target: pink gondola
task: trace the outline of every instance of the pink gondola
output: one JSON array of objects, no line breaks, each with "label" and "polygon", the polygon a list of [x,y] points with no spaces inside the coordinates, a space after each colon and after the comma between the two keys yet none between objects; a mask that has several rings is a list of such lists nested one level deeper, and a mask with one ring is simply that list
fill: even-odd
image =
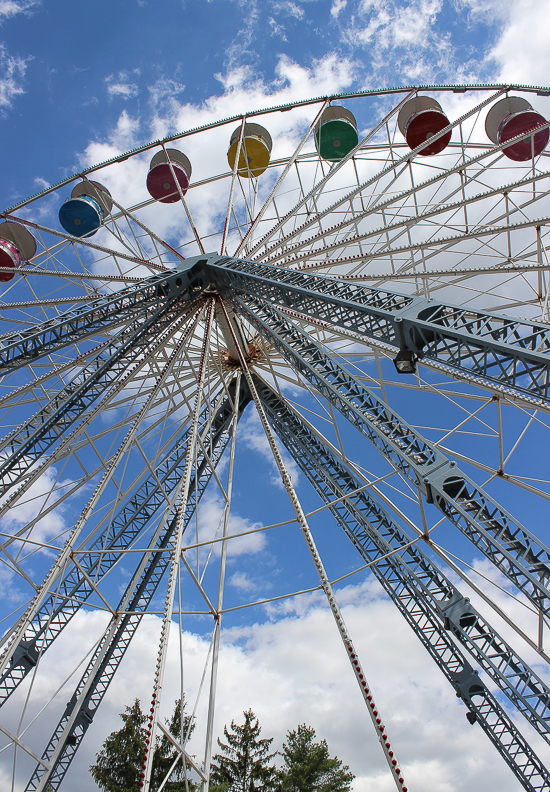
[{"label": "pink gondola", "polygon": [[36,254],[36,241],[33,235],[29,232],[27,228],[19,224],[8,221],[0,225],[0,282],[8,282],[13,279],[16,269],[20,266],[22,262],[30,259]]},{"label": "pink gondola", "polygon": [[[440,105],[435,99],[425,96],[418,96],[405,103],[398,115],[398,125],[410,149],[414,149],[432,138],[449,125],[449,121],[443,112]],[[418,152],[419,156],[431,156],[442,152],[447,146],[450,141],[452,133],[450,130],[430,144],[426,145]]]},{"label": "pink gondola", "polygon": [[173,203],[179,201],[181,196],[186,194],[190,182],[192,167],[188,158],[180,151],[173,149],[166,149],[167,158],[163,149],[152,158],[147,179],[147,190],[154,199],[162,203]]},{"label": "pink gondola", "polygon": [[487,135],[494,144],[501,145],[525,133],[525,137],[502,150],[504,155],[511,160],[519,162],[525,162],[539,155],[545,148],[548,143],[550,134],[548,128],[538,131],[534,131],[546,123],[546,119],[532,108],[529,102],[522,97],[511,96],[498,101],[489,111],[486,118],[485,127]]}]

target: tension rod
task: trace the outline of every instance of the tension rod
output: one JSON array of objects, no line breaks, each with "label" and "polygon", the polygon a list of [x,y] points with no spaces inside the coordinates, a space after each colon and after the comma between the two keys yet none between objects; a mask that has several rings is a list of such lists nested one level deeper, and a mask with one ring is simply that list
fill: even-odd
[{"label": "tension rod", "polygon": [[[272,431],[256,389],[245,358],[240,347],[235,340],[242,369],[255,404],[282,481],[318,572],[321,585],[326,596],[337,626],[372,722],[397,788],[401,792],[407,792],[404,777],[388,737],[387,732],[360,663],[359,658],[348,631],[320,556],[314,541],[305,515],[279,451]],[[219,301],[228,321],[229,329],[233,332],[223,301]]]}]

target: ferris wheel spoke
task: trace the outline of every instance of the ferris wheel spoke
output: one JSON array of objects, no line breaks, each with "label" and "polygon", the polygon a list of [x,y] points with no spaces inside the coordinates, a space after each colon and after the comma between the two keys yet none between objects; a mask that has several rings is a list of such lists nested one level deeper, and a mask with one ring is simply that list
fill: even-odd
[{"label": "ferris wheel spoke", "polygon": [[[326,175],[318,182],[314,186],[307,194],[302,189],[302,197],[298,203],[266,234],[248,251],[249,257],[262,258],[254,255],[262,248],[266,246],[268,241],[278,233],[282,231],[284,224],[288,219],[293,218],[306,206],[308,201],[321,193],[328,182],[344,165],[374,137],[383,129],[391,117],[395,115],[408,100],[415,94],[412,90],[404,99],[397,104],[358,144],[354,149],[350,152]],[[240,249],[236,251],[235,256],[239,253]],[[357,189],[361,189],[360,184]]]},{"label": "ferris wheel spoke", "polygon": [[[130,615],[112,621],[106,630],[100,645],[103,651],[98,650],[88,666],[77,688],[42,757],[47,758],[48,768],[46,779],[42,767],[38,765],[26,790],[37,790],[39,782],[51,783],[56,789],[64,776],[97,710],[141,620],[140,612],[145,613],[169,564],[171,554],[154,550],[169,550],[173,542],[177,519],[173,511],[170,520],[159,526],[150,542],[150,552],[146,551],[117,608],[117,613]],[[230,439],[230,425],[233,419],[235,409],[228,394],[217,412],[218,427],[212,436],[218,461]],[[192,480],[189,497],[182,534],[189,525],[196,509],[195,492],[200,501],[211,475],[205,467],[200,465],[195,475],[199,477],[196,490]],[[249,399],[239,394],[236,421],[240,416]],[[204,431],[211,432],[214,425],[211,421]]]},{"label": "ferris wheel spoke", "polygon": [[[350,190],[344,197],[339,199],[313,218],[305,221],[298,229],[285,234],[285,245],[288,240],[304,233],[308,228],[338,211],[347,202],[377,183],[385,176],[390,175],[399,167],[407,167],[414,156],[426,144],[422,144],[411,152],[406,154],[396,162],[389,164],[380,172]],[[499,89],[495,94],[484,100],[475,108],[462,116],[448,127],[452,129],[459,126],[501,95],[503,91]],[[495,146],[468,160],[469,165],[479,162],[499,151],[510,143],[506,143],[499,147]],[[276,242],[259,256],[257,246],[249,253],[261,262],[281,246],[281,242]],[[431,179],[432,184],[442,179],[446,179],[449,174],[455,172],[464,167],[464,163],[460,163],[444,171]]]},{"label": "ferris wheel spoke", "polygon": [[[153,712],[148,724],[148,745],[154,746],[159,716],[159,707],[164,677],[170,629],[173,613],[175,592],[179,577],[180,559],[185,518],[191,490],[190,488],[193,470],[193,463],[197,449],[197,443],[200,413],[203,400],[206,374],[206,361],[210,353],[210,345],[215,299],[210,298],[202,353],[189,439],[186,450],[184,474],[175,491],[173,498],[180,497],[175,517],[175,525],[169,569],[167,590],[158,653],[157,668],[154,679],[151,708]],[[153,751],[145,747],[143,761],[145,765],[142,785],[145,792],[149,792],[152,772]]]},{"label": "ferris wheel spoke", "polygon": [[304,275],[290,270],[229,259],[209,264],[224,287],[244,294],[248,292],[316,319],[327,321],[403,349],[409,349],[412,360],[416,354],[442,362],[456,370],[457,374],[477,375],[486,380],[488,387],[501,386],[536,398],[542,406],[547,400],[547,385],[550,362],[544,351],[550,347],[550,339],[547,326],[520,322],[502,316],[445,305],[382,290],[354,288],[345,282]]},{"label": "ferris wheel spoke", "polygon": [[76,237],[20,217],[15,217],[10,215],[7,219],[12,220],[18,223],[54,236],[59,237],[77,246],[81,246],[87,248],[106,254],[114,260],[120,259],[131,262],[132,264],[146,267],[154,271],[154,275],[160,270],[167,271],[167,267],[150,260],[127,254],[122,251],[113,249],[99,245],[83,237]]},{"label": "ferris wheel spoke", "polygon": [[[375,248],[364,255],[365,263],[369,262],[373,257],[385,255],[391,256],[403,248],[395,248],[395,243],[401,236],[410,234],[410,230],[415,227],[432,232],[420,246],[430,244],[434,233],[443,230],[453,230],[452,215],[481,201],[487,202],[492,198],[502,198],[502,186],[498,189],[488,190],[454,203],[448,204],[438,201],[435,209],[430,208],[421,213],[414,214],[374,229],[367,229],[350,237],[351,228],[343,239],[336,238],[350,223],[346,222],[323,231],[303,241],[287,247],[284,252],[268,258],[266,262],[302,263],[316,256],[327,255],[340,248],[353,245],[358,245],[374,239],[372,244]],[[490,218],[490,227],[505,220],[507,228],[517,228],[510,221],[511,216],[518,213],[525,215],[525,209],[548,196],[549,191],[540,191],[537,195],[517,206],[512,210]],[[456,239],[468,239],[475,228],[479,234],[487,231],[486,217],[478,219],[475,224],[456,224],[465,228]],[[355,225],[373,213],[387,208],[389,202],[369,212],[354,213],[354,221]],[[532,176],[507,186],[507,191],[533,184]],[[313,250],[312,246],[319,241],[325,241],[325,246]],[[431,219],[432,223],[425,228],[419,225]],[[534,178],[547,178],[549,174],[545,172]],[[432,222],[438,217],[442,218],[440,225]],[[325,266],[327,262],[318,262],[312,266]],[[496,202],[490,211],[493,216],[497,206]],[[423,185],[419,185],[411,194],[420,190]],[[389,236],[390,232],[397,232],[390,240]],[[350,263],[346,259],[335,263]],[[381,241],[384,234],[387,238],[385,242]],[[327,238],[333,241],[326,243]],[[517,227],[522,228],[521,222]]]},{"label": "ferris wheel spoke", "polygon": [[267,335],[272,345],[322,394],[376,447],[390,464],[399,471],[415,490],[421,490],[427,500],[434,503],[453,524],[539,608],[547,612],[546,603],[550,594],[547,583],[550,578],[550,550],[459,469],[394,412],[370,390],[342,368],[307,335],[268,304],[256,304],[251,308],[252,299],[245,303],[233,296],[232,302],[259,331]]},{"label": "ferris wheel spoke", "polygon": [[[429,250],[434,246],[443,245],[443,250],[452,248],[459,243],[471,240],[477,241],[481,237],[514,233],[530,227],[543,227],[549,223],[548,218],[543,217],[536,220],[524,220],[517,223],[508,223],[504,225],[496,225],[497,219],[492,220],[490,227],[478,226],[441,239],[433,236],[443,230],[449,230],[449,225],[435,226],[423,241],[400,246],[393,244],[402,236],[408,234],[411,227],[410,222],[389,225],[386,229],[367,232],[346,238],[332,241],[319,248],[310,248],[311,239],[296,248],[308,247],[307,249],[293,256],[294,248],[289,248],[284,254],[268,259],[266,263],[273,264],[282,263],[286,266],[295,265],[297,269],[315,269],[347,265],[359,262],[365,267],[376,259],[402,255],[404,253],[416,251],[427,253],[426,260],[435,254]],[[322,260],[309,263],[312,258],[327,257],[339,250],[345,253],[347,247],[353,250],[373,237],[379,236],[395,229],[401,229],[394,238],[384,243],[373,242],[370,250],[361,249],[353,255],[329,260]],[[335,233],[332,229],[323,234],[323,237],[333,237]],[[507,260],[511,262],[516,261],[516,256],[508,255]],[[516,213],[521,213],[524,207],[516,209]],[[540,197],[548,197],[549,192]],[[531,205],[531,201],[523,206]],[[422,230],[430,231],[428,227]],[[398,274],[405,270],[401,269]]]},{"label": "ferris wheel spoke", "polygon": [[[371,567],[382,585],[401,611],[420,639],[436,659],[439,667],[468,706],[474,703],[474,713],[479,711],[478,696],[505,715],[499,704],[447,635],[447,630],[459,636],[461,643],[543,738],[550,743],[550,689],[495,631],[425,554],[420,546],[401,530],[379,504],[361,486],[360,482],[332,453],[319,436],[311,433],[306,423],[275,394],[266,383],[258,380],[258,390],[270,420],[287,449],[324,502],[329,504],[335,497],[339,500],[330,509],[341,527]],[[531,759],[543,778],[548,778],[548,773],[538,758],[532,755]],[[524,752],[528,745],[514,727],[516,742],[522,743]],[[492,726],[489,718],[482,726],[491,738]],[[521,777],[523,769],[518,762],[514,771]]]},{"label": "ferris wheel spoke", "polygon": [[[267,198],[259,211],[252,221],[247,232],[235,251],[234,255],[237,256],[244,246],[244,251],[250,248],[253,243],[253,237],[254,233],[270,205],[309,138],[328,103],[326,99],[322,104],[320,109],[296,148],[291,156],[286,163],[284,168]],[[351,154],[345,158],[351,157]]]},{"label": "ferris wheel spoke", "polygon": [[[409,195],[416,195],[420,190],[433,186],[433,180],[420,184],[403,193],[369,210],[354,214],[353,220],[342,221],[338,224],[290,247],[286,247],[284,252],[266,258],[266,262],[273,263],[284,260],[285,264],[305,262],[316,255],[327,255],[330,251],[346,246],[346,239],[335,241],[330,245],[312,251],[308,249],[303,254],[290,257],[291,253],[310,247],[316,241],[329,237],[333,238],[346,227],[378,211],[382,211],[396,201]],[[439,200],[435,208],[421,213],[417,212],[401,222],[387,224],[387,226],[365,232],[349,239],[349,244],[358,244],[371,238],[385,234],[394,229],[402,229],[401,233],[410,233],[410,229],[421,222],[439,215],[445,215],[450,211],[466,207],[481,200],[485,201],[492,197],[496,197],[502,195],[502,186],[497,190],[486,190],[480,194],[466,198],[459,202],[448,205]],[[371,255],[365,256],[361,251],[361,255],[328,262],[313,263],[314,267],[341,264],[348,265],[354,261],[370,261]],[[519,211],[539,200],[546,197],[547,192],[542,192],[524,203]],[[385,251],[390,257],[394,252],[389,237],[382,251],[377,251],[377,255],[383,255]],[[533,177],[510,184],[507,189],[533,184]],[[449,175],[452,171],[444,171],[438,178],[442,178]],[[534,177],[535,179],[546,178],[548,174],[544,173]],[[478,221],[477,226],[483,231],[483,224]],[[444,226],[445,230],[449,228],[448,219]],[[465,234],[472,228],[466,225]],[[502,214],[500,220],[507,216]],[[492,224],[497,221],[493,217]],[[429,240],[422,244],[429,244]]]},{"label": "ferris wheel spoke", "polygon": [[[78,456],[80,450],[89,446],[96,447],[88,432],[88,428],[95,418],[105,413],[111,406],[115,409],[122,407],[135,408],[135,396],[125,398],[123,402],[114,403],[116,396],[129,386],[157,349],[165,344],[170,338],[170,332],[157,338],[149,351],[149,356],[142,357],[127,377],[116,379],[110,391],[106,393],[96,408],[88,412],[78,426],[67,436],[50,456],[37,465],[33,466],[19,486],[0,507],[0,518],[18,503],[35,483],[38,482],[47,468],[64,460],[66,468],[71,458],[81,467],[84,475],[82,482],[84,483],[94,476],[98,469],[105,468],[106,462],[96,450],[96,456],[100,464],[99,468],[89,465],[83,465]],[[95,431],[95,438],[98,439],[125,427],[126,417],[120,421],[115,420],[109,428],[103,428],[99,433]],[[145,430],[144,439],[154,427],[154,422]],[[63,496],[62,500],[74,491],[74,484],[67,494]],[[193,311],[186,317],[180,318],[179,322],[192,317]],[[200,312],[194,320],[194,327],[200,318]],[[179,324],[174,329],[175,332]]]},{"label": "ferris wheel spoke", "polygon": [[[9,456],[0,464],[0,492],[4,494],[19,482],[26,473],[58,440],[60,435],[74,423],[88,407],[105,394],[105,389],[112,384],[120,386],[129,375],[131,367],[155,340],[174,324],[175,316],[163,305],[147,318],[141,316],[128,325],[115,337],[103,354],[99,355],[77,374],[72,379],[58,394],[35,415],[26,421],[18,431],[4,439],[0,449]],[[65,444],[71,439],[66,437]]]},{"label": "ferris wheel spoke", "polygon": [[[122,205],[116,201],[114,197],[110,195],[110,199],[119,210],[120,214],[119,217],[125,217],[131,229],[132,228],[130,221],[135,224],[150,237],[151,240],[160,244],[166,251],[171,253],[181,260],[183,257],[171,246],[155,233],[144,223],[136,215],[132,209],[127,209]],[[163,267],[160,254],[156,251],[160,263]],[[117,215],[112,217],[114,223],[118,219]],[[146,205],[150,205],[148,201]],[[175,184],[178,184],[177,179]]]},{"label": "ferris wheel spoke", "polygon": [[163,290],[172,288],[173,275],[170,281],[165,287],[162,279],[154,278],[144,282],[135,288],[97,299],[90,305],[80,306],[29,330],[25,329],[2,338],[3,342],[0,352],[0,370],[11,370],[93,335],[99,332],[107,332],[114,324],[132,320],[141,313],[145,313],[153,307],[157,310],[159,302],[165,301],[168,306],[174,304],[177,299],[177,294],[163,299]]},{"label": "ferris wheel spoke", "polygon": [[[173,442],[155,477],[149,475],[136,491],[132,486],[124,503],[116,514],[106,515],[93,531],[96,537],[88,548],[81,548],[77,551],[87,575],[99,583],[109,574],[124,554],[144,532],[153,516],[162,508],[166,510],[163,524],[156,530],[151,547],[155,545],[173,507],[174,497],[184,468],[186,452],[190,436],[190,429],[186,429]],[[8,671],[3,676],[0,688],[4,698],[11,694],[33,667],[29,661],[43,653],[93,592],[85,577],[76,570],[68,570],[56,596],[52,595],[43,605],[26,631]],[[233,409],[231,402],[234,397],[234,388],[228,392],[222,391],[216,398],[212,411],[205,405],[200,420],[202,438],[210,437],[210,465],[199,451],[196,470],[197,482],[193,486],[187,524],[193,515],[195,490],[201,498],[212,475],[212,467],[218,464],[227,443],[230,419]],[[239,399],[239,416],[250,400],[245,393]],[[170,525],[174,526],[174,517]]]}]

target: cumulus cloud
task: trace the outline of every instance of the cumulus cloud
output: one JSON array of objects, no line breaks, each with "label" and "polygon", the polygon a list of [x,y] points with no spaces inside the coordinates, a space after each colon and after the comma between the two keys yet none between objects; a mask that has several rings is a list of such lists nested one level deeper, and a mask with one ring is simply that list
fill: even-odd
[{"label": "cumulus cloud", "polygon": [[172,78],[161,77],[155,81],[152,85],[148,86],[149,99],[153,107],[157,108],[165,103],[170,102],[185,90],[185,85]]},{"label": "cumulus cloud", "polygon": [[117,97],[126,100],[134,98],[138,96],[140,92],[138,85],[134,82],[131,82],[132,75],[139,76],[140,71],[136,69],[130,74],[124,70],[115,75],[110,75],[105,80],[107,87],[107,92],[111,98]]},{"label": "cumulus cloud", "polygon": [[10,108],[15,97],[24,93],[24,79],[29,61],[31,60],[31,56],[26,58],[10,55],[3,44],[0,44],[0,113],[5,111]]},{"label": "cumulus cloud", "polygon": [[[319,737],[327,739],[331,751],[350,766],[357,777],[353,785],[354,792],[390,792],[395,788],[365,709],[331,613],[321,593],[294,599],[271,609],[271,619],[267,621],[258,612],[259,623],[243,627],[230,625],[222,632],[214,735],[222,735],[223,725],[242,718],[242,710],[251,707],[259,717],[265,737],[274,737],[274,746],[280,746],[287,730],[305,722],[315,728]],[[488,789],[516,792],[517,782],[479,727],[468,724],[463,706],[398,613],[371,577],[361,583],[347,586],[337,593],[343,613],[409,787],[436,792],[484,792]],[[143,621],[67,776],[66,787],[90,792],[95,788],[87,770],[107,733],[121,725],[117,715],[137,696],[146,707],[150,698],[160,626],[160,618],[148,615]],[[108,620],[105,613],[79,613],[40,666],[35,684],[36,707],[44,705],[60,683],[73,670],[80,657],[97,641]],[[190,710],[194,706],[208,652],[210,631],[198,633],[195,621],[186,620],[182,637],[185,668],[185,689]],[[171,631],[161,712],[168,716],[179,693],[180,660],[178,631],[175,622]],[[197,706],[197,728],[188,749],[200,759],[203,755],[207,702],[206,688]],[[26,743],[40,752],[50,731],[39,721],[25,736]],[[49,727],[61,713],[67,700],[67,689],[45,713]],[[0,755],[0,771],[9,775],[6,752]],[[530,744],[540,753],[541,739],[529,733]],[[28,713],[23,728],[33,716]]]},{"label": "cumulus cloud", "polygon": [[443,0],[414,0],[406,3],[401,0],[361,0],[350,8],[346,0],[335,0],[330,12],[340,25],[342,40],[356,52],[363,52],[366,60],[364,85],[369,87],[412,83],[461,82],[475,81],[480,64],[474,58],[470,61],[464,59],[464,52],[454,45],[451,31],[446,29],[441,19],[444,8]]},{"label": "cumulus cloud", "polygon": [[550,58],[548,43],[550,32],[550,20],[547,7],[533,0],[519,0],[519,2],[507,2],[490,7],[493,13],[493,21],[502,23],[502,33],[488,56],[496,62],[498,69],[498,79],[519,83],[547,86],[549,82]]},{"label": "cumulus cloud", "polygon": [[257,584],[251,579],[249,575],[243,572],[235,572],[229,579],[229,584],[234,587],[244,592],[252,591],[257,588]]}]

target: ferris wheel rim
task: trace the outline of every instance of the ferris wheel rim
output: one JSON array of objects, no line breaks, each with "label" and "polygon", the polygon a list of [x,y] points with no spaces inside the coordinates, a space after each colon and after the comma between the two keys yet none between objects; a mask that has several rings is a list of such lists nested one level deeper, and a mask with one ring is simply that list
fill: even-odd
[{"label": "ferris wheel rim", "polygon": [[[67,184],[71,183],[74,179],[94,172],[109,165],[117,163],[148,150],[174,141],[183,138],[214,128],[223,126],[229,123],[235,123],[235,121],[244,121],[245,118],[259,116],[266,114],[293,109],[299,107],[316,104],[334,99],[335,100],[353,98],[361,98],[371,96],[377,96],[408,93],[421,90],[430,91],[452,91],[456,93],[463,93],[470,90],[483,90],[490,91],[499,90],[501,91],[505,89],[535,92],[539,95],[550,96],[550,89],[538,89],[534,86],[474,85],[466,86],[421,86],[415,87],[407,86],[402,88],[390,89],[385,89],[355,93],[350,93],[334,95],[329,97],[322,97],[302,101],[273,107],[262,110],[253,111],[249,114],[240,115],[214,122],[199,128],[179,133],[158,141],[154,141],[143,146],[94,166],[71,176],[59,183],[41,192],[22,203],[18,204],[15,208],[21,207]],[[292,315],[287,311],[288,318],[296,324],[299,330],[305,333],[310,333],[311,337],[316,339],[319,344],[324,344],[330,351],[331,355],[342,358],[349,369],[354,371],[354,373],[361,371],[360,363],[361,354],[350,351],[350,346],[349,342],[352,340],[358,341],[362,340],[358,335],[354,339],[351,333],[346,336],[345,332],[340,333],[336,327],[332,330],[326,328],[314,327],[314,321],[308,315]],[[262,339],[264,343],[261,352],[257,358],[257,368],[262,374],[266,378],[272,377],[279,388],[279,392],[282,392],[283,385],[286,382],[301,388],[301,392],[310,396],[313,394],[313,388],[309,386],[305,379],[297,374],[298,372],[288,367],[292,374],[295,375],[293,380],[290,376],[285,381],[283,374],[278,373],[286,366],[284,357],[280,354],[272,347],[268,349],[269,343],[268,339]],[[217,339],[215,341],[217,358],[211,362],[211,369],[208,374],[214,384],[217,380],[217,376],[224,384],[226,391],[231,377],[232,366],[234,365],[235,361],[227,357],[228,350],[223,347],[223,339]],[[190,362],[190,373],[187,374],[187,381],[180,367],[179,373],[181,380],[180,387],[182,387],[183,399],[189,409],[189,413],[187,419],[189,422],[191,411],[191,398],[188,394],[192,392],[192,388],[189,384],[192,380],[193,372],[198,369],[199,353],[199,341],[200,334],[198,334],[196,339],[196,347],[189,354],[189,361],[192,357],[192,363]],[[481,437],[486,429],[487,433],[493,432],[493,440],[496,436],[494,433],[494,428],[489,419],[479,418],[481,411],[491,407],[491,398],[485,399],[482,394],[480,397],[482,403],[478,409],[477,405],[468,411],[468,416],[466,421],[479,421],[479,427],[470,434],[477,434]],[[116,404],[128,409],[128,414],[132,409],[137,409],[141,403],[139,400],[141,392],[140,389],[143,388],[146,396],[150,393],[153,386],[148,386],[145,382],[147,375],[143,374],[141,377],[137,375],[132,381],[137,393],[126,396],[126,401],[121,398],[120,402],[116,402]],[[430,381],[428,377],[418,376],[417,380],[419,391],[423,388],[427,390],[431,395],[436,394],[439,386],[441,393],[441,402],[451,404],[454,398],[459,400],[461,393],[452,393],[450,389],[446,390],[445,387],[440,387],[440,383]],[[362,339],[364,346],[374,348],[374,358],[378,352],[388,352],[390,357],[394,351],[391,347],[385,348],[383,343],[378,344],[375,342],[370,343]],[[526,489],[530,486],[534,493],[537,485],[535,480],[524,476],[524,479],[511,482]],[[405,387],[391,381],[386,377],[385,379],[380,373],[379,378],[379,385],[382,389],[394,387]],[[59,372],[56,372],[60,379],[63,374],[71,365],[71,360],[68,355],[64,362],[60,363]],[[160,396],[155,404],[155,408],[160,411],[164,408],[164,403],[168,404],[173,396],[167,395],[161,399]],[[458,422],[456,426],[452,422],[451,430],[448,434],[452,435],[451,441],[460,435],[462,423]],[[510,400],[507,393],[502,393],[502,399],[498,403],[497,409],[500,411],[502,405],[505,411]],[[523,404],[519,400],[518,404],[523,410],[532,409],[536,406],[525,400]],[[82,297],[74,297],[74,302],[83,299],[92,300],[94,296],[83,291]],[[494,477],[500,475],[496,468],[491,468],[484,471],[489,476]],[[421,434],[423,429],[428,428],[431,432],[436,425],[431,421],[427,427],[420,426],[419,430]],[[170,417],[177,415],[176,401],[170,408]],[[70,242],[74,244],[82,243],[86,244],[86,239],[71,238]],[[393,504],[399,504],[399,495],[390,493],[390,501],[393,496]],[[291,158],[287,157],[288,158],[272,163],[277,167],[286,163]],[[443,451],[451,456],[455,450],[452,446],[450,451],[446,446],[442,446]],[[125,491],[125,495],[132,492],[135,481],[132,481]],[[79,451],[86,444],[86,440],[80,440],[80,445],[76,442],[75,446]],[[62,278],[64,274],[63,271],[48,273],[51,275]],[[450,369],[445,370],[443,366],[437,371],[447,374],[453,374]],[[482,385],[482,381],[478,382],[472,377],[470,381],[472,385],[477,386]],[[120,421],[119,424],[114,424],[113,430],[120,431],[123,425]],[[91,433],[92,443],[97,441],[99,434],[97,436]],[[144,278],[136,278],[138,284],[150,279]],[[337,422],[333,415],[332,419],[334,428],[337,430]],[[215,177],[216,178],[222,178],[225,176],[231,176],[231,172]],[[123,280],[123,276],[106,276],[118,279],[118,281]],[[165,274],[171,274],[175,271],[169,267],[166,268],[162,267],[170,272]],[[175,348],[176,342],[172,339],[170,349]],[[52,299],[49,305],[43,307],[53,307],[54,300]],[[249,221],[247,221],[250,227],[253,215],[250,215]],[[87,361],[86,353],[83,357],[83,364]],[[447,436],[442,430],[441,434],[444,440]],[[319,407],[317,417],[322,413],[321,407]],[[331,267],[333,263],[329,262],[324,267]],[[33,270],[27,269],[28,274],[34,274]],[[94,280],[93,276],[87,275],[90,281]],[[457,457],[460,461],[460,448],[458,448],[458,455]],[[14,206],[10,210],[6,210],[6,214],[14,210]],[[545,492],[544,495],[549,500],[550,495]],[[438,548],[444,553],[446,552],[444,547]],[[534,417],[529,412],[530,420],[534,420]],[[97,275],[97,280],[101,281],[101,275]],[[465,270],[457,270],[456,273],[459,274]],[[477,390],[483,392],[483,386]],[[128,276],[128,283],[133,282]],[[521,436],[519,436],[517,442],[521,441]],[[189,391],[184,389],[189,385]],[[52,230],[45,227],[45,231]],[[369,374],[372,380],[372,371]],[[60,298],[70,300],[73,298]],[[397,487],[393,489],[398,493]],[[364,378],[371,384],[367,377]],[[444,441],[438,440],[438,444]],[[550,482],[544,481],[545,485]],[[133,208],[127,211],[132,212]],[[307,408],[304,405],[304,412]],[[542,493],[542,486],[539,488]],[[386,279],[391,281],[391,277]],[[414,427],[415,431],[419,427]],[[503,456],[501,448],[501,458]],[[40,272],[37,268],[36,273]],[[65,274],[69,276],[70,272]],[[407,277],[406,273],[403,278]],[[541,427],[543,423],[541,420]]]},{"label": "ferris wheel rim", "polygon": [[382,88],[351,92],[329,94],[268,107],[228,117],[194,128],[160,138],[137,147],[117,156],[80,170],[67,177],[0,212],[0,216],[4,217],[8,214],[78,179],[109,165],[122,162],[133,156],[149,150],[204,131],[248,118],[307,106],[327,101],[399,94],[422,91],[461,93],[469,91],[516,90],[541,96],[550,96],[550,87],[509,83],[473,83],[469,84],[434,84],[408,85],[390,88]]}]

